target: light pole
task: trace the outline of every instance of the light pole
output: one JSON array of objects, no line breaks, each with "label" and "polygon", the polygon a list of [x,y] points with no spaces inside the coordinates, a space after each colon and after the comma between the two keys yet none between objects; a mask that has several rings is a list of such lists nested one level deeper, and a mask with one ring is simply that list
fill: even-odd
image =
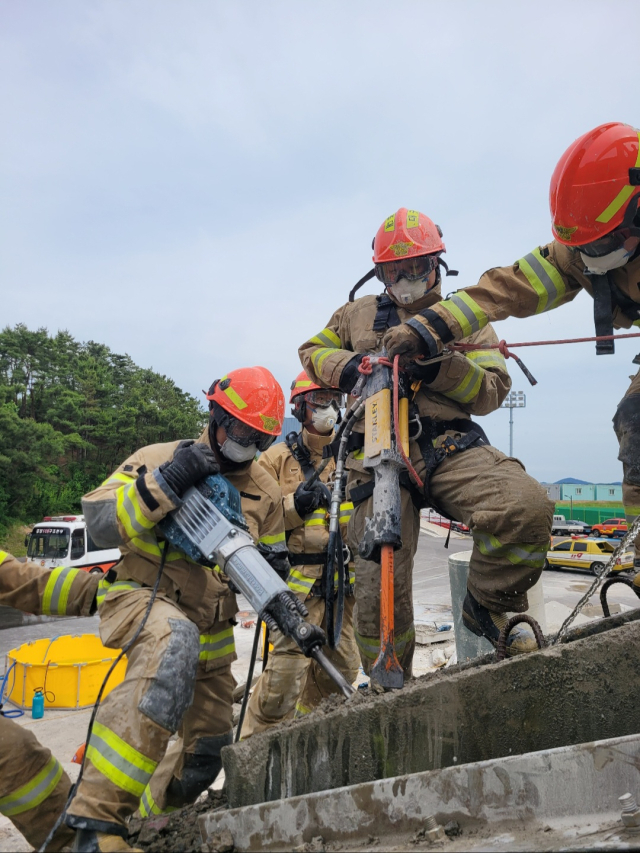
[{"label": "light pole", "polygon": [[522,392],[511,391],[507,396],[501,406],[501,408],[510,408],[510,418],[509,422],[510,428],[510,448],[509,455],[513,457],[513,408],[526,408],[526,395]]}]

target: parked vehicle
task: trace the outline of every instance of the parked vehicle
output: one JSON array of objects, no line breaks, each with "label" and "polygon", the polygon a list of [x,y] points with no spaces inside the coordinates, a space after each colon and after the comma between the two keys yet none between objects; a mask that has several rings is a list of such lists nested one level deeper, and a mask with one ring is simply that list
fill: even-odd
[{"label": "parked vehicle", "polygon": [[591,526],[582,521],[569,519],[565,521],[565,517],[561,515],[554,515],[552,526],[552,535],[588,535],[591,530]]},{"label": "parked vehicle", "polygon": [[39,563],[44,567],[52,569],[59,566],[71,566],[93,573],[103,574],[119,560],[121,555],[118,548],[103,549],[93,542],[88,532],[83,515],[77,516],[65,516],[45,517],[42,522],[35,525],[32,531],[25,539],[29,559]]},{"label": "parked vehicle", "polygon": [[469,527],[460,522],[446,518],[432,509],[422,509],[420,512],[420,516],[429,522],[448,529],[450,527],[452,531],[457,532],[470,533]]},{"label": "parked vehicle", "polygon": [[[615,544],[603,539],[584,539],[580,540],[565,540],[556,544],[548,551],[544,567],[545,569],[566,568],[588,571],[598,576],[604,571],[612,553],[616,550]],[[633,551],[629,551],[619,557],[612,571],[617,572],[629,570],[633,567]]]},{"label": "parked vehicle", "polygon": [[622,538],[628,529],[628,526],[625,518],[613,518],[592,526],[592,535],[603,537],[607,537]]}]

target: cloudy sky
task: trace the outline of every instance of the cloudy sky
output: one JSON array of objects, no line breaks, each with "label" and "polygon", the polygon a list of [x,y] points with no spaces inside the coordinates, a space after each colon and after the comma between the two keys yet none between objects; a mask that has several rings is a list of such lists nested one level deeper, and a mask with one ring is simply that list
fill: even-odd
[{"label": "cloudy sky", "polygon": [[[1,323],[69,330],[78,340],[98,340],[167,375],[194,394],[230,368],[264,363],[286,388],[299,369],[297,345],[324,326],[356,280],[371,267],[371,240],[382,219],[401,206],[423,210],[443,227],[449,263],[461,272],[444,291],[474,284],[486,268],[510,263],[550,239],[547,184],[558,157],[574,138],[605,120],[640,124],[629,83],[638,77],[638,0],[541,2],[412,0],[331,2],[184,0],[32,0],[28,3],[4,0],[0,4]],[[514,389],[527,391],[527,410],[515,412],[515,452],[539,480],[570,476],[603,481],[622,479],[610,420],[632,374],[640,340],[620,343],[616,355],[596,358],[593,344],[526,350],[525,361],[540,383],[532,389],[511,361]],[[583,293],[572,304],[545,316],[499,323],[497,334],[511,341],[592,335],[592,301]],[[496,446],[508,451],[508,412],[502,409],[482,422]]]}]

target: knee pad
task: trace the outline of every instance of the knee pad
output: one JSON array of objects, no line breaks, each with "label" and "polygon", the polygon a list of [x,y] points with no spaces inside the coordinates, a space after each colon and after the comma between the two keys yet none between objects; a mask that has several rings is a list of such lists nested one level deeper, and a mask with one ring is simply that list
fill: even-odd
[{"label": "knee pad", "polygon": [[171,630],[169,641],[155,676],[138,707],[139,711],[163,728],[172,733],[176,732],[186,711],[193,701],[200,646],[199,632],[193,623],[180,619],[168,619]]},{"label": "knee pad", "polygon": [[182,771],[182,778],[173,777],[167,789],[167,805],[178,808],[191,803],[214,782],[222,767],[221,752],[222,748],[231,744],[233,739],[231,731],[223,735],[201,738],[196,743],[195,752],[185,754]]}]

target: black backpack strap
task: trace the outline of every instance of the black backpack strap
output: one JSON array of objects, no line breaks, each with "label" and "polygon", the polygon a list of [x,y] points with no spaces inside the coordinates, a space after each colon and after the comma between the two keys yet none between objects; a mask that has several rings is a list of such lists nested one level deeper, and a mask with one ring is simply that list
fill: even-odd
[{"label": "black backpack strap", "polygon": [[397,307],[387,294],[376,297],[378,305],[377,310],[373,324],[373,330],[377,332],[385,330],[390,327],[400,325],[401,322],[397,312]]},{"label": "black backpack strap", "polygon": [[292,430],[285,438],[285,442],[292,456],[300,466],[306,482],[317,472],[311,461],[310,453],[302,441],[302,433],[297,433]]},{"label": "black backpack strap", "polygon": [[[346,443],[346,453],[360,449],[364,446],[364,434],[360,433],[352,432]],[[323,458],[327,458],[331,457],[337,459],[341,437],[337,436],[334,441],[323,448]]]},{"label": "black backpack strap", "polygon": [[[613,335],[613,306],[611,281],[608,274],[599,275],[587,274],[592,286],[594,303],[594,320],[596,336],[606,336]],[[611,340],[596,342],[596,354],[614,354],[615,342]]]}]

